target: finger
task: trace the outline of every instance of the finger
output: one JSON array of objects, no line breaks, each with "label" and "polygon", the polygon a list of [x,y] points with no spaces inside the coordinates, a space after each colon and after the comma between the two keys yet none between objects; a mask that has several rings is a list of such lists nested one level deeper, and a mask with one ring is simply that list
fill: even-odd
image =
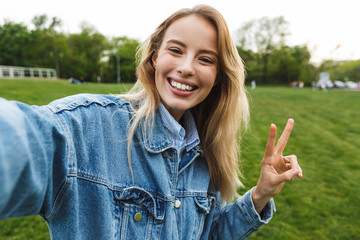
[{"label": "finger", "polygon": [[282,153],[284,150],[286,146],[288,140],[292,131],[294,124],[294,120],[290,118],[291,119],[288,119],[287,123],[284,130],[281,135],[278,141],[276,146],[276,150],[278,153]]},{"label": "finger", "polygon": [[284,161],[285,161],[287,166],[289,167],[290,166],[289,170],[290,169],[295,170],[298,170],[297,176],[300,178],[302,177],[302,170],[298,163],[297,157],[294,155],[289,155],[291,156],[287,156],[283,157]]},{"label": "finger", "polygon": [[266,147],[265,153],[265,157],[269,157],[273,155],[275,147],[276,139],[276,126],[275,124],[271,124],[270,129],[269,135]]}]

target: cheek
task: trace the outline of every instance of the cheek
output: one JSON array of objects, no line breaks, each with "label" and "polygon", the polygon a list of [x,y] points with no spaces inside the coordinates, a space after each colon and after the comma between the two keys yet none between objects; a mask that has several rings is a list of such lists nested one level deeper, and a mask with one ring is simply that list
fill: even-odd
[{"label": "cheek", "polygon": [[205,78],[204,85],[206,85],[206,87],[211,89],[215,84],[217,73],[217,71],[215,70],[210,71],[206,72],[206,74],[204,74],[204,80]]},{"label": "cheek", "polygon": [[155,85],[158,92],[160,93],[164,88],[165,81],[163,81],[164,77],[162,77],[162,75],[160,71],[156,70],[155,73]]},{"label": "cheek", "polygon": [[156,63],[156,71],[161,72],[165,72],[169,71],[173,68],[174,68],[175,63],[174,59],[166,54],[159,56]]}]

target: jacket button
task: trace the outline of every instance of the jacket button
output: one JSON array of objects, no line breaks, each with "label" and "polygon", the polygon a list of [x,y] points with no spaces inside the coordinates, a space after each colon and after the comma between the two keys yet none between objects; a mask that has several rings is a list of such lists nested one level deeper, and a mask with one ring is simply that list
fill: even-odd
[{"label": "jacket button", "polygon": [[180,200],[176,200],[175,202],[175,206],[174,204],[175,208],[180,208],[181,204],[181,201]]},{"label": "jacket button", "polygon": [[142,214],[138,212],[138,213],[135,214],[134,219],[137,223],[138,222],[142,220]]}]

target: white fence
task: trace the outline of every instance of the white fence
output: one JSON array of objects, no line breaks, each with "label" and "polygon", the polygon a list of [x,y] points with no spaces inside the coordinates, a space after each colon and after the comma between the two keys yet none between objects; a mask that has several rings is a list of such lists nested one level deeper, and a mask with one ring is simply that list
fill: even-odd
[{"label": "white fence", "polygon": [[55,79],[57,78],[57,74],[55,69],[47,68],[34,68],[26,67],[12,66],[8,66],[0,65],[0,78],[51,78]]}]

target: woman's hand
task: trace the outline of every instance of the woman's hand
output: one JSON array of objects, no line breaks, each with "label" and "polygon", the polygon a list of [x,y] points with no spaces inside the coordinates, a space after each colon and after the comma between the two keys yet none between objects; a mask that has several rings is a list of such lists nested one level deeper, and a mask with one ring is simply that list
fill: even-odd
[{"label": "woman's hand", "polygon": [[257,186],[252,193],[252,197],[256,211],[260,213],[270,199],[279,193],[286,181],[293,180],[296,176],[302,179],[302,170],[299,165],[295,155],[284,156],[282,155],[287,143],[289,137],[293,128],[294,123],[294,119],[289,119],[281,136],[276,145],[276,125],[271,124],[269,136],[264,156],[262,160],[261,174]]}]

